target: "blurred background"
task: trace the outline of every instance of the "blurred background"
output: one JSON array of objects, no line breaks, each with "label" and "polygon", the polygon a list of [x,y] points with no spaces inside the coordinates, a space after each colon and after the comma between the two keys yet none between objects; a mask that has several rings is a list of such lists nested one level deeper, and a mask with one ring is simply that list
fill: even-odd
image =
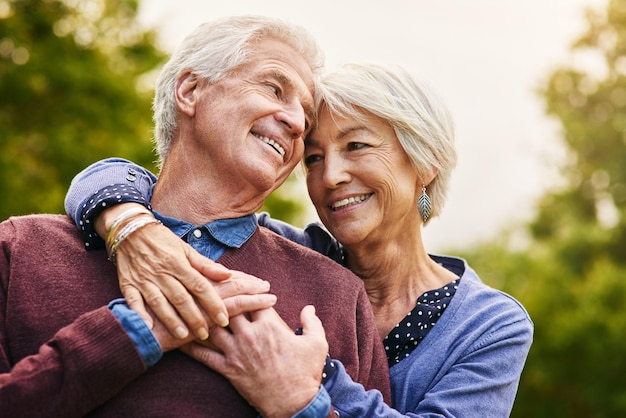
[{"label": "blurred background", "polygon": [[[495,0],[389,0],[371,5],[355,1],[318,0],[310,6],[284,0],[246,1],[178,0],[0,0],[0,218],[35,212],[63,212],[63,197],[73,176],[90,163],[108,156],[126,157],[155,170],[151,139],[151,103],[153,82],[167,55],[196,24],[224,15],[254,13],[276,16],[304,25],[317,37],[326,53],[329,70],[353,60],[400,64],[419,77],[430,79],[448,101],[456,124],[459,160],[445,212],[424,230],[428,249],[466,257],[486,283],[510,293],[524,304],[536,324],[535,340],[522,378],[513,417],[626,417],[626,280],[626,0],[529,0],[522,2]],[[277,217],[301,225],[316,219],[300,177],[296,174],[267,201],[265,209]]]}]

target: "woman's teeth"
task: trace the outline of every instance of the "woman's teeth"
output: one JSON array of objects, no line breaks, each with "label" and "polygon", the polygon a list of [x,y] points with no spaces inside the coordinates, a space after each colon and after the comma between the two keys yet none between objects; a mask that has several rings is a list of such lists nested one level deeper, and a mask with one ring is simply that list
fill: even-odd
[{"label": "woman's teeth", "polygon": [[343,199],[333,204],[331,207],[333,210],[337,210],[344,207],[362,202],[369,198],[372,194],[363,194],[363,195],[351,197],[349,198]]}]

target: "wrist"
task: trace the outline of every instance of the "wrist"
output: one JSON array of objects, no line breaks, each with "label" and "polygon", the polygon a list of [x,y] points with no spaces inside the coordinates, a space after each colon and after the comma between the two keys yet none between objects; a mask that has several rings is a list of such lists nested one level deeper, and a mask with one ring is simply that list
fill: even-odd
[{"label": "wrist", "polygon": [[152,215],[151,211],[141,204],[132,202],[126,202],[117,204],[111,203],[107,208],[101,208],[101,210],[98,214],[94,216],[92,220],[95,231],[97,232],[99,236],[106,240],[107,235],[115,223],[117,221],[124,215],[131,211],[139,213],[138,212],[142,211],[147,215]]},{"label": "wrist", "polygon": [[310,402],[302,409],[297,412],[292,418],[321,418],[330,417],[335,418],[338,416],[331,404],[331,400],[329,394],[323,386],[321,386]]},{"label": "wrist", "polygon": [[121,243],[136,231],[150,224],[160,224],[160,222],[154,217],[152,213],[143,207],[133,207],[121,213],[113,221],[107,231],[105,244],[110,261],[116,265],[116,259],[117,251]]}]

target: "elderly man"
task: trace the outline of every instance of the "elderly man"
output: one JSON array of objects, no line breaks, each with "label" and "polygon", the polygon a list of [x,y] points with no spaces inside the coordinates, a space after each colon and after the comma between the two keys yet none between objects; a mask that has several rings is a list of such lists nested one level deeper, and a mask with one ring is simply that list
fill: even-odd
[{"label": "elderly man", "polygon": [[[155,101],[156,139],[162,166],[159,181],[152,191],[151,204],[157,219],[204,255],[245,273],[225,271],[199,255],[190,255],[195,267],[215,280],[213,287],[201,282],[207,300],[224,302],[203,304],[210,324],[227,325],[226,310],[232,316],[248,309],[252,314],[234,316],[229,324],[235,333],[241,320],[268,324],[267,329],[282,334],[285,345],[268,354],[310,358],[310,368],[277,370],[275,384],[253,388],[239,388],[247,402],[226,379],[176,349],[195,337],[179,326],[174,339],[160,321],[137,315],[120,300],[115,268],[101,251],[86,252],[71,220],[61,215],[40,215],[11,218],[0,225],[0,410],[10,416],[176,416],[253,417],[259,412],[267,416],[318,416],[329,412],[322,370],[327,353],[341,361],[350,375],[367,388],[376,388],[388,396],[389,388],[386,363],[366,294],[358,278],[322,256],[294,244],[257,225],[254,212],[260,208],[265,197],[282,184],[302,156],[303,136],[314,119],[314,78],[322,66],[321,56],[311,37],[301,29],[273,19],[241,16],[203,25],[189,35],[164,68],[157,84]],[[107,247],[112,261],[127,235],[165,229],[141,209],[131,209],[118,214],[108,228]],[[285,392],[284,405],[263,403],[263,390],[281,390],[281,375],[301,375],[303,390]],[[104,204],[123,190],[100,190],[92,199]],[[273,310],[274,296],[258,294],[268,288],[245,272],[268,281],[277,300]],[[192,330],[199,338],[207,338],[207,328]],[[276,327],[278,314],[284,326]]]}]

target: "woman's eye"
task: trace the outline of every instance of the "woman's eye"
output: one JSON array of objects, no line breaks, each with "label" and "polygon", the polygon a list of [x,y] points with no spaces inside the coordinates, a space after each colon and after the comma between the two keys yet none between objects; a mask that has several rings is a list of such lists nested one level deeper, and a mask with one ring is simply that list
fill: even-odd
[{"label": "woman's eye", "polygon": [[368,145],[363,143],[357,142],[352,142],[348,144],[348,149],[351,150],[359,150],[369,146]]},{"label": "woman's eye", "polygon": [[308,167],[318,161],[321,160],[321,156],[317,155],[308,155],[310,156],[305,156],[304,161],[306,167]]}]

